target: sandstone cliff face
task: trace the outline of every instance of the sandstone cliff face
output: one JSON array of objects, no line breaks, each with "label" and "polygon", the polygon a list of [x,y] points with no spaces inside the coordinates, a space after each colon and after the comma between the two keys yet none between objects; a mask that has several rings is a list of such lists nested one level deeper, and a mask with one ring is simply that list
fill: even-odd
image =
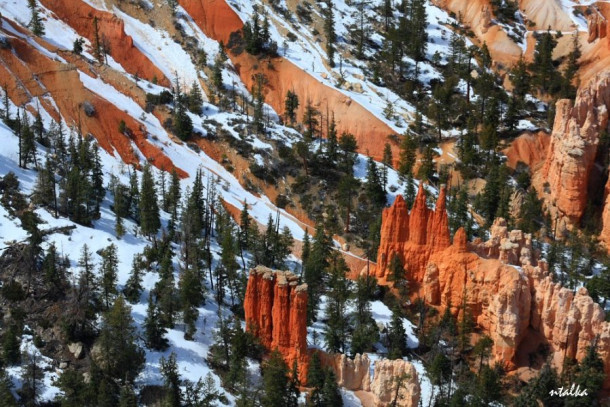
[{"label": "sandstone cliff face", "polygon": [[98,35],[109,42],[110,54],[125,70],[132,74],[136,74],[151,81],[155,76],[161,85],[168,86],[169,82],[162,73],[133,43],[133,38],[125,33],[123,21],[109,12],[101,11],[80,0],[40,0],[44,6],[55,13],[59,19],[67,23],[80,35],[86,38],[93,44],[95,40],[94,18],[98,18]]},{"label": "sandstone cliff face", "polygon": [[402,407],[414,407],[418,405],[421,393],[417,372],[410,362],[403,360],[379,360],[374,363],[373,379],[371,381],[370,368],[371,361],[366,354],[357,354],[352,360],[342,354],[330,355],[320,351],[321,360],[324,365],[332,368],[336,376],[339,385],[349,390],[356,392],[365,407],[386,407],[391,405],[396,395],[397,385],[397,378],[402,377],[396,405]]},{"label": "sandstone cliff face", "polygon": [[[554,366],[561,371],[565,357],[581,359],[592,342],[597,339],[599,352],[604,361],[607,375],[606,388],[610,388],[610,324],[604,321],[604,313],[583,288],[575,293],[552,282],[545,262],[539,260],[540,256],[533,247],[531,235],[516,231],[509,231],[504,219],[496,219],[490,231],[490,239],[486,241],[478,240],[468,244],[463,229],[457,231],[452,244],[444,249],[431,250],[427,244],[414,244],[409,241],[410,231],[405,228],[406,206],[399,198],[384,214],[382,227],[383,257],[390,258],[397,249],[408,266],[405,271],[414,295],[420,296],[431,305],[443,308],[450,307],[456,315],[464,302],[472,314],[478,326],[494,340],[493,358],[510,369],[517,367],[517,354],[520,348],[535,337],[540,338],[549,346]],[[414,208],[409,217],[409,225],[420,225],[431,216],[429,211]],[[392,238],[402,238],[401,244],[393,244]],[[377,267],[383,267],[381,260]]]},{"label": "sandstone cliff face", "polygon": [[593,172],[600,134],[608,128],[608,107],[610,103],[610,73],[598,77],[586,86],[579,89],[574,103],[568,100],[558,100],[556,107],[557,111],[547,157],[541,170],[534,176],[534,184],[554,219],[562,219],[560,227],[572,225],[581,218],[587,203],[587,192]]},{"label": "sandstone cliff face", "polygon": [[[70,125],[78,124],[83,134],[92,134],[102,148],[112,155],[118,154],[125,163],[139,165],[140,159],[134,146],[158,168],[175,169],[181,177],[186,176],[186,172],[174,166],[170,159],[159,148],[148,141],[146,131],[140,123],[109,101],[101,97],[84,86],[76,67],[84,74],[95,77],[95,74],[86,63],[68,52],[61,53],[67,64],[51,58],[25,41],[9,34],[11,49],[0,48],[0,77],[4,80],[10,99],[17,105],[27,104],[34,98],[38,98],[41,106],[56,122],[62,118]],[[117,130],[121,120],[125,121],[126,125],[132,132],[131,139]],[[82,112],[82,107],[86,102],[95,108],[95,115],[88,116]],[[39,38],[39,44],[42,49],[53,47]],[[19,26],[8,21],[15,30],[19,30]],[[0,27],[0,34],[4,32]]]},{"label": "sandstone cliff face", "polygon": [[275,271],[259,266],[250,271],[245,298],[244,305],[246,328],[258,337],[266,348],[270,350],[278,349],[290,368],[296,360],[298,365],[299,379],[303,385],[306,381],[308,364],[309,360],[307,351],[306,334],[307,288],[305,284],[298,285],[298,277],[291,272]]},{"label": "sandstone cliff face", "polygon": [[[261,64],[258,58],[243,52],[239,55],[229,52],[229,56],[245,86],[250,89],[254,84],[255,75],[260,72],[266,76],[268,83],[264,90],[266,103],[273,107],[276,112],[281,115],[285,112],[285,95],[288,90],[295,92],[301,102],[297,110],[297,116],[302,117],[308,100],[322,108],[334,112],[336,118],[338,132],[349,132],[356,137],[359,151],[371,156],[377,160],[382,160],[385,138],[394,131],[361,105],[335,89],[324,84],[289,61],[281,57],[270,58],[268,63]],[[218,41],[222,41],[227,44],[231,33],[240,30],[243,24],[239,17],[227,4],[224,0],[181,0],[180,3],[206,35]],[[398,156],[398,150],[394,147],[394,156]]]},{"label": "sandstone cliff face", "polygon": [[550,135],[544,131],[540,131],[535,133],[527,132],[521,135],[514,140],[508,148],[503,151],[507,158],[507,165],[511,168],[515,169],[518,163],[522,162],[532,169],[534,171],[545,160],[550,140]]}]

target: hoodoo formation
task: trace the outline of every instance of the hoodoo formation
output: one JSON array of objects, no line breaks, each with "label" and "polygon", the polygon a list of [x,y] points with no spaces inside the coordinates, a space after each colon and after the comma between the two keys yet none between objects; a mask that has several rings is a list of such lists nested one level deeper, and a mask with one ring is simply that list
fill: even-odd
[{"label": "hoodoo formation", "polygon": [[261,266],[250,270],[244,303],[246,329],[258,337],[263,345],[269,350],[278,349],[291,369],[295,361],[298,367],[299,380],[302,384],[306,384],[308,361],[307,344],[306,340],[307,332],[306,326],[307,304],[307,284],[298,284],[298,277],[293,273],[286,271],[277,271]]},{"label": "hoodoo formation", "polygon": [[[402,262],[413,273],[423,270],[429,258],[433,253],[441,251],[450,246],[451,242],[446,209],[445,204],[446,194],[444,186],[441,190],[437,201],[436,210],[432,210],[427,207],[423,184],[421,183],[410,215],[406,203],[401,195],[398,195],[393,205],[383,211],[380,243],[379,247],[376,271],[376,277],[382,279],[386,277],[386,271],[393,255],[399,256]],[[419,280],[424,276],[418,274]]]},{"label": "hoodoo formation", "polygon": [[539,193],[544,199],[549,210],[554,219],[560,219],[558,227],[573,226],[582,217],[591,194],[605,187],[600,183],[603,178],[600,169],[596,164],[601,135],[608,130],[608,108],[610,104],[610,73],[598,76],[586,86],[579,89],[575,102],[566,99],[557,101],[556,114],[548,152],[543,166],[533,179]]},{"label": "hoodoo formation", "polygon": [[[401,257],[414,296],[418,295],[431,305],[443,308],[451,306],[454,313],[460,312],[459,306],[465,303],[479,327],[491,337],[494,343],[492,352],[495,360],[512,369],[518,367],[520,347],[537,342],[550,348],[553,365],[561,371],[565,358],[583,359],[587,347],[596,341],[599,354],[604,361],[606,374],[610,373],[610,323],[604,321],[604,312],[592,299],[584,287],[574,292],[554,282],[544,261],[539,260],[539,253],[532,247],[532,236],[517,230],[509,231],[503,219],[497,218],[490,231],[491,236],[488,241],[477,240],[468,244],[464,230],[458,229],[450,246],[446,241],[449,230],[440,220],[447,216],[438,210],[443,207],[444,195],[440,195],[436,212],[426,208],[421,187],[410,215],[404,201],[399,196],[391,208],[386,209],[383,215],[381,242],[376,276],[384,278],[390,257],[396,254]],[[610,380],[606,379],[605,387],[610,389]],[[435,229],[430,225],[443,225]],[[434,239],[435,234],[442,239]]]},{"label": "hoodoo formation", "polygon": [[328,366],[334,371],[338,384],[344,388],[356,392],[365,407],[371,406],[378,407],[391,407],[394,399],[400,400],[400,407],[417,407],[422,393],[417,372],[411,363],[403,359],[387,360],[377,360],[374,364],[373,380],[371,377],[371,361],[366,354],[356,354],[352,360],[343,354],[329,355],[323,352],[319,352],[323,364]]}]

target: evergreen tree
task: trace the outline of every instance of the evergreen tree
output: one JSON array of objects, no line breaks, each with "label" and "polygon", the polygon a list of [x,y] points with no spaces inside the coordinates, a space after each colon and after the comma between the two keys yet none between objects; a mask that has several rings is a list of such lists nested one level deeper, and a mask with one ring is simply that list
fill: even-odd
[{"label": "evergreen tree", "polygon": [[204,290],[198,270],[192,267],[186,267],[180,275],[179,288],[180,301],[182,306],[183,320],[186,326],[184,337],[188,340],[193,340],[196,329],[195,324],[199,315],[198,308],[204,301],[203,290]]},{"label": "evergreen tree", "polygon": [[103,352],[103,357],[104,363],[100,365],[107,376],[121,383],[132,383],[143,367],[145,359],[143,351],[137,342],[138,335],[131,314],[131,309],[125,301],[123,296],[119,295],[115,301],[113,307],[104,315],[98,341]]},{"label": "evergreen tree", "polygon": [[402,176],[406,176],[412,173],[416,160],[416,155],[417,145],[414,136],[409,132],[403,136],[400,146],[400,154],[398,171]]},{"label": "evergreen tree", "polygon": [[18,407],[17,401],[14,396],[12,390],[13,384],[10,378],[7,374],[4,368],[0,365],[0,405],[7,407]]},{"label": "evergreen tree", "polygon": [[162,357],[160,362],[162,375],[164,380],[164,386],[166,393],[163,405],[169,407],[181,407],[182,397],[182,393],[181,389],[182,381],[179,374],[176,359],[176,355],[173,351],[167,359]]},{"label": "evergreen tree", "polygon": [[118,262],[117,250],[116,245],[112,244],[101,251],[102,261],[100,265],[101,284],[103,301],[104,301],[104,309],[109,310],[113,298],[118,292],[116,286],[117,282]]},{"label": "evergreen tree", "polygon": [[582,54],[579,41],[578,30],[573,35],[572,48],[569,54],[564,76],[562,88],[562,98],[575,98],[576,94],[576,88],[573,83],[579,68],[579,60]]},{"label": "evergreen tree", "polygon": [[402,317],[398,309],[394,308],[392,311],[392,316],[390,324],[388,328],[388,359],[400,359],[407,353],[406,335],[406,331],[403,324]]},{"label": "evergreen tree", "polygon": [[53,242],[49,247],[41,265],[41,269],[46,286],[47,285],[50,294],[52,298],[58,298],[65,295],[65,290],[67,283],[65,273],[65,269],[59,258],[55,244]]},{"label": "evergreen tree", "polygon": [[154,180],[151,171],[149,164],[148,163],[143,167],[142,176],[141,188],[139,196],[139,211],[140,225],[142,233],[143,234],[149,237],[157,234],[160,227],[159,207],[158,206]]},{"label": "evergreen tree", "polygon": [[31,17],[30,21],[28,25],[34,35],[40,37],[45,35],[45,28],[41,19],[38,8],[36,4],[36,0],[28,0],[28,6],[31,11]]},{"label": "evergreen tree", "polygon": [[169,345],[168,341],[164,336],[166,332],[166,328],[162,325],[162,321],[160,317],[160,313],[156,298],[153,297],[153,293],[150,291],[148,299],[148,305],[146,317],[144,321],[144,326],[147,348],[158,351],[164,351]]},{"label": "evergreen tree", "polygon": [[534,55],[534,60],[530,67],[533,73],[533,84],[546,93],[553,93],[556,89],[558,74],[555,68],[553,57],[553,51],[557,44],[557,42],[551,33],[549,28],[546,32],[541,34],[537,40]]},{"label": "evergreen tree", "polygon": [[321,406],[330,406],[343,407],[343,401],[336,379],[334,372],[329,368],[327,368],[325,376],[324,385],[321,392]]},{"label": "evergreen tree", "polygon": [[188,110],[197,115],[201,114],[202,109],[203,105],[203,99],[201,91],[198,82],[194,81],[188,96]]},{"label": "evergreen tree", "polygon": [[367,169],[365,189],[369,197],[375,206],[380,207],[378,208],[384,207],[387,201],[386,198],[386,194],[383,185],[383,181],[376,164],[374,160],[370,156],[367,161]]},{"label": "evergreen tree", "polygon": [[387,279],[393,283],[394,288],[397,288],[401,299],[407,298],[408,292],[408,281],[406,277],[406,272],[402,262],[399,256],[395,252],[392,257],[388,266],[389,272]]},{"label": "evergreen tree", "polygon": [[310,141],[314,139],[319,130],[318,128],[319,124],[318,118],[320,113],[313,105],[310,99],[308,99],[303,116],[303,123],[305,126],[306,130],[303,135],[304,135],[306,141]]},{"label": "evergreen tree", "polygon": [[308,287],[308,306],[307,313],[308,324],[315,320],[318,307],[323,288],[323,284],[324,272],[328,265],[328,258],[330,254],[331,246],[332,242],[330,237],[326,232],[322,224],[317,224],[311,251],[304,267],[304,281]]},{"label": "evergreen tree", "polygon": [[387,142],[384,147],[382,163],[383,165],[381,173],[381,177],[382,187],[384,191],[386,190],[388,181],[388,172],[393,166],[393,155],[391,145]]},{"label": "evergreen tree", "polygon": [[3,365],[10,366],[16,365],[20,362],[21,358],[20,348],[21,340],[19,330],[15,323],[11,323],[4,331],[2,335],[2,359]]},{"label": "evergreen tree", "polygon": [[123,294],[128,301],[133,304],[138,302],[140,298],[141,293],[143,289],[142,282],[142,264],[143,260],[141,255],[139,254],[134,256],[130,273],[125,285],[123,289]]},{"label": "evergreen tree", "polygon": [[19,133],[20,139],[20,152],[22,168],[27,169],[27,165],[30,163],[35,163],[37,167],[36,154],[37,150],[35,140],[35,135],[30,125],[27,113],[24,112],[22,116],[22,120]]},{"label": "evergreen tree", "polygon": [[56,397],[55,401],[60,403],[61,407],[80,407],[85,406],[95,398],[91,393],[91,389],[85,382],[82,374],[73,369],[69,368],[64,370],[55,384],[62,392]]},{"label": "evergreen tree", "polygon": [[325,0],[326,6],[324,10],[324,31],[326,38],[326,51],[328,60],[331,67],[335,66],[334,58],[335,50],[336,35],[334,25],[334,13],[333,9],[334,5],[332,0]]},{"label": "evergreen tree", "polygon": [[82,37],[78,37],[80,38],[75,39],[73,43],[73,48],[72,52],[76,55],[81,55],[83,50],[84,40]]},{"label": "evergreen tree", "polygon": [[345,353],[347,344],[349,324],[346,313],[347,304],[349,297],[349,283],[345,275],[349,270],[343,258],[336,253],[332,253],[328,270],[329,278],[327,285],[327,296],[328,300],[325,311],[325,317],[327,324],[324,335],[327,350],[332,353]]},{"label": "evergreen tree", "polygon": [[324,385],[325,379],[325,373],[323,368],[321,364],[320,358],[318,352],[314,352],[311,358],[307,374],[307,386],[312,388],[312,392],[310,393],[309,398],[310,403],[316,406],[321,405],[321,391]]},{"label": "evergreen tree", "polygon": [[606,377],[604,370],[604,363],[597,351],[597,342],[598,338],[596,338],[591,345],[587,347],[585,356],[580,362],[576,370],[576,376],[574,380],[575,385],[580,385],[580,389],[587,389],[587,396],[579,398],[570,405],[579,406],[595,406],[599,405],[599,397],[602,390],[604,381]]},{"label": "evergreen tree", "polygon": [[263,386],[264,394],[261,399],[261,405],[264,407],[296,407],[298,404],[298,391],[293,384],[289,376],[289,370],[280,352],[275,349],[271,354],[269,359],[265,362],[262,369],[263,375]]},{"label": "evergreen tree", "polygon": [[294,91],[288,90],[286,94],[285,103],[285,114],[286,120],[290,122],[291,125],[294,125],[296,118],[296,111],[299,105],[299,100],[298,96]]},{"label": "evergreen tree", "polygon": [[33,407],[38,405],[38,399],[41,395],[43,386],[42,381],[44,376],[40,362],[40,356],[34,351],[31,353],[25,351],[22,360],[21,375],[22,385],[21,389],[18,391],[21,403],[26,407]]},{"label": "evergreen tree", "polygon": [[119,407],[138,407],[138,403],[137,396],[132,385],[130,384],[125,384],[121,389],[119,400]]}]

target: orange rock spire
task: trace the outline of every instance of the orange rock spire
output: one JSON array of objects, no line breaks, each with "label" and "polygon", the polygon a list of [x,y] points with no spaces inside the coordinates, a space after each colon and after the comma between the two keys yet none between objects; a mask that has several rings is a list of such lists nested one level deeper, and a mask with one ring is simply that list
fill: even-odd
[{"label": "orange rock spire", "polygon": [[262,344],[269,350],[279,349],[290,369],[297,361],[299,381],[304,384],[307,376],[308,358],[306,337],[307,333],[306,325],[307,305],[307,284],[299,285],[297,276],[290,272],[284,271],[275,271],[262,266],[258,266],[250,271],[245,298],[244,305],[246,328],[259,338]]}]

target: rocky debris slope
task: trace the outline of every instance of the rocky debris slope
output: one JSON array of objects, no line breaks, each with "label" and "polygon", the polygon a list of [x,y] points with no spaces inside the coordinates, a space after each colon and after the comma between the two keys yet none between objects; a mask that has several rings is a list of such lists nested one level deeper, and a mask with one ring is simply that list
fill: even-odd
[{"label": "rocky debris slope", "polygon": [[[340,386],[355,392],[360,397],[364,406],[381,407],[391,406],[396,396],[397,406],[406,407],[414,407],[418,405],[421,393],[417,372],[411,363],[402,359],[392,360],[379,360],[375,362],[374,367],[373,379],[371,381],[370,370],[371,361],[366,354],[356,354],[353,360],[342,354],[329,355],[323,352],[319,352],[323,364],[332,368]],[[397,386],[400,386],[397,396],[396,394]]]},{"label": "rocky debris slope", "polygon": [[[488,241],[476,240],[469,244],[463,229],[457,231],[451,245],[443,249],[429,237],[422,239],[421,234],[429,220],[443,218],[438,210],[443,207],[444,196],[439,197],[436,212],[420,206],[424,203],[421,188],[417,200],[422,202],[409,213],[403,200],[399,199],[384,213],[380,251],[376,275],[385,276],[388,260],[395,253],[401,256],[413,294],[421,296],[428,304],[442,308],[451,307],[454,314],[458,314],[465,303],[479,327],[494,340],[493,357],[510,369],[518,367],[517,354],[521,346],[540,336],[544,344],[549,346],[554,366],[561,370],[565,357],[582,359],[588,346],[597,340],[598,350],[605,363],[606,374],[610,373],[610,323],[604,321],[604,313],[583,287],[575,293],[553,282],[545,262],[539,260],[539,255],[533,247],[531,235],[516,231],[509,231],[503,219],[496,219],[491,229],[491,236]],[[450,232],[443,227],[435,232],[445,236]],[[610,374],[605,386],[610,389]]]},{"label": "rocky debris slope", "polygon": [[306,341],[307,331],[306,325],[307,303],[307,284],[298,284],[298,277],[293,273],[286,271],[276,271],[262,266],[258,266],[250,271],[244,303],[246,329],[259,338],[264,347],[270,350],[279,350],[290,368],[296,360],[298,367],[299,379],[302,384],[306,383],[307,371],[309,360]]}]

